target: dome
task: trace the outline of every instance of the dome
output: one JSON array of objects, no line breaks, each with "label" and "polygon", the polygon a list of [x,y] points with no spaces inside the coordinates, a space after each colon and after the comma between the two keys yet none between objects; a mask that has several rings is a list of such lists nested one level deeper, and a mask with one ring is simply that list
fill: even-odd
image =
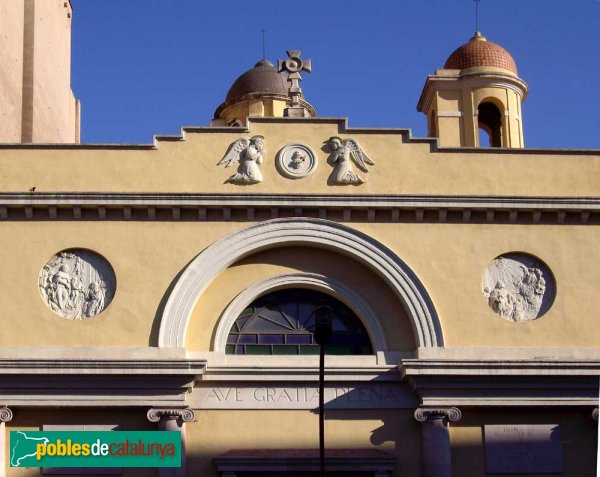
[{"label": "dome", "polygon": [[[224,119],[228,114],[229,109],[239,104],[243,104],[257,100],[267,102],[279,102],[284,104],[289,104],[289,90],[290,86],[287,73],[278,73],[277,69],[269,60],[263,59],[258,62],[250,69],[237,78],[229,90],[224,101],[216,110],[214,114],[215,119]],[[311,117],[315,117],[316,113],[313,107],[301,96],[300,103],[309,113]],[[282,115],[274,112],[271,107],[268,114],[272,114],[276,116]],[[242,114],[238,110],[236,114]],[[238,119],[243,120],[240,116]],[[228,117],[228,121],[232,118]]]},{"label": "dome", "polygon": [[274,95],[287,97],[289,85],[286,74],[278,73],[273,64],[267,60],[262,59],[254,67],[243,74],[234,82],[227,94],[225,102],[228,103],[233,101],[238,98],[248,95]]},{"label": "dome", "polygon": [[480,32],[476,32],[469,42],[456,49],[449,57],[446,62],[444,68],[461,70],[474,67],[492,67],[507,70],[518,76],[517,67],[515,62],[511,55],[501,46],[487,40]]}]

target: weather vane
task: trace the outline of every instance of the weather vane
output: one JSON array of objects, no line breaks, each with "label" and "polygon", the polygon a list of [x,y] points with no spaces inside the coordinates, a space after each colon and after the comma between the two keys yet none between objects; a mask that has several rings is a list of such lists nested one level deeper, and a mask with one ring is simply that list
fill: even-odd
[{"label": "weather vane", "polygon": [[476,27],[475,31],[478,32],[479,32],[479,8],[480,0],[474,0],[475,4],[475,19]]},{"label": "weather vane", "polygon": [[302,92],[299,83],[302,79],[300,72],[302,71],[311,72],[311,59],[300,59],[301,50],[290,50],[286,52],[289,57],[285,60],[278,59],[278,72],[285,71],[289,73],[288,80],[290,85],[288,92],[290,99],[290,106],[284,110],[284,116],[293,117],[309,117],[308,111],[301,105],[300,100],[302,96]]},{"label": "weather vane", "polygon": [[266,30],[262,29],[262,59],[265,60],[266,58],[265,40],[265,36]]}]

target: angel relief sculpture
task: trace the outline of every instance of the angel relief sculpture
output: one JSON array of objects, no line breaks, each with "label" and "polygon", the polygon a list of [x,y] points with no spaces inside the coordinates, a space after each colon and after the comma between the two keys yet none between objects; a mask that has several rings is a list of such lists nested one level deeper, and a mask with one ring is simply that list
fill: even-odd
[{"label": "angel relief sculpture", "polygon": [[263,162],[264,155],[265,151],[264,146],[264,136],[257,135],[249,139],[241,138],[232,143],[223,157],[216,165],[225,165],[225,167],[229,167],[235,163],[239,163],[237,172],[228,178],[226,182],[243,185],[248,184],[254,184],[262,181],[263,177],[259,167]]},{"label": "angel relief sculpture", "polygon": [[331,152],[327,162],[334,167],[331,179],[334,184],[351,184],[358,185],[364,183],[364,180],[353,171],[353,163],[364,172],[368,172],[368,167],[375,164],[365,153],[354,139],[342,139],[338,137],[332,137],[327,141]]}]

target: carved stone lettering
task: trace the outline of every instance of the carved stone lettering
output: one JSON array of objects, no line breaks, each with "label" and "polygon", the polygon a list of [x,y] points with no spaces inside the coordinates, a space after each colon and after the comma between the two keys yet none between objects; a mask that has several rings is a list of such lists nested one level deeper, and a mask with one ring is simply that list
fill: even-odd
[{"label": "carved stone lettering", "polygon": [[486,469],[489,474],[531,474],[561,473],[563,469],[563,462],[560,429],[559,425],[484,425],[486,456]]},{"label": "carved stone lettering", "polygon": [[[241,385],[237,386],[232,384],[231,386],[210,386],[196,387],[192,393],[191,402],[193,407],[204,409],[313,409],[318,407],[319,397],[319,387],[290,385],[282,386],[253,386]],[[406,385],[399,386],[390,384],[366,385],[358,385],[329,387],[325,388],[325,402],[327,407],[331,409],[398,409],[413,408],[416,404],[414,395]]]},{"label": "carved stone lettering", "polygon": [[60,252],[51,259],[42,269],[39,276],[39,290],[45,304],[56,313],[68,319],[75,320],[86,319],[98,315],[111,303],[116,287],[116,280],[113,269],[103,257],[91,251],[79,249],[73,249]]},{"label": "carved stone lettering", "polygon": [[537,319],[545,313],[551,306],[555,295],[555,284],[552,274],[545,265],[533,257],[522,253],[514,253],[501,256],[492,261],[483,274],[482,287],[484,297],[491,309],[503,318],[510,321],[528,321]]}]

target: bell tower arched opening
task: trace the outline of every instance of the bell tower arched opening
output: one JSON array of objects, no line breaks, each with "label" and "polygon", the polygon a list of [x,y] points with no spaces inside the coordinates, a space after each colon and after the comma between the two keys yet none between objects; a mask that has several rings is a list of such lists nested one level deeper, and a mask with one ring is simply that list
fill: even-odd
[{"label": "bell tower arched opening", "polygon": [[478,110],[479,147],[502,147],[502,114],[499,108],[494,103],[486,101],[479,104]]}]

